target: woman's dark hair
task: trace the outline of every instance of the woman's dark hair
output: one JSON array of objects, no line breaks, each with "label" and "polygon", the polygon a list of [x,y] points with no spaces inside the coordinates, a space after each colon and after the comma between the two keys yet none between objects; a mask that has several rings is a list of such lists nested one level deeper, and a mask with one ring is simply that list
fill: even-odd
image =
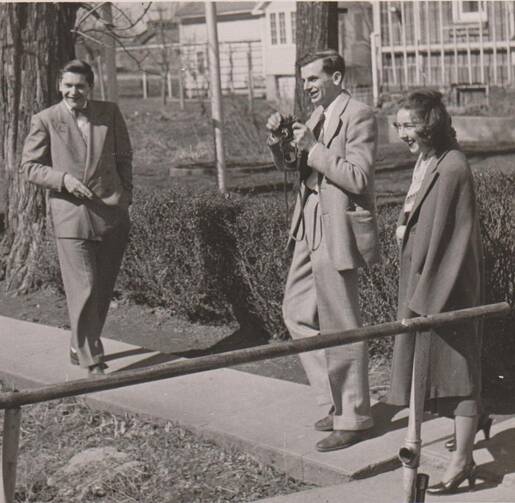
[{"label": "woman's dark hair", "polygon": [[76,59],[68,62],[62,67],[59,73],[59,80],[61,80],[65,72],[74,73],[84,75],[88,84],[92,87],[94,83],[94,74],[91,66],[87,63],[81,60]]},{"label": "woman's dark hair", "polygon": [[455,130],[452,126],[452,120],[442,101],[442,94],[437,91],[429,89],[421,89],[411,93],[399,103],[399,109],[406,109],[414,112],[423,123],[421,127],[416,129],[417,134],[425,141],[433,147],[437,152],[441,152],[456,142],[456,134]]}]

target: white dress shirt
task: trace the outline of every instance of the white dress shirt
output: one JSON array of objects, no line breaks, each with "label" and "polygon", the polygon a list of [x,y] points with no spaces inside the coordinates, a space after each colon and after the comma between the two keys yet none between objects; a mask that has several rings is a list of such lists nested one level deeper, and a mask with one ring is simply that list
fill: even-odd
[{"label": "white dress shirt", "polygon": [[[323,143],[325,129],[330,121],[335,107],[336,102],[338,97],[336,97],[327,107],[322,114],[326,117],[325,118],[322,128],[319,134],[317,143],[309,150],[308,157],[308,166],[310,166],[310,158],[311,154],[315,148],[317,148],[319,143]],[[312,169],[308,177],[305,181],[305,185],[311,190],[318,193],[318,171]]]}]

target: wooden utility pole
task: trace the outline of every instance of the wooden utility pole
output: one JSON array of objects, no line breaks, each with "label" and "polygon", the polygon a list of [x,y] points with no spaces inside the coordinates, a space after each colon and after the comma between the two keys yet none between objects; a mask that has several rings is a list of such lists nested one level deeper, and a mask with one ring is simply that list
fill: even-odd
[{"label": "wooden utility pole", "polygon": [[250,42],[248,43],[247,56],[248,78],[248,92],[249,114],[253,115],[254,111],[254,91],[252,61],[252,47]]},{"label": "wooden utility pole", "polygon": [[118,90],[116,74],[116,42],[110,31],[112,31],[113,26],[112,9],[112,5],[110,2],[106,2],[102,7],[103,17],[106,23],[105,50],[106,73],[107,79],[107,99],[114,102],[118,102]]},{"label": "wooden utility pole", "polygon": [[218,187],[220,191],[224,194],[226,193],[225,175],[225,158],[223,132],[223,115],[220,68],[218,37],[216,19],[216,2],[205,1],[205,7],[208,37],[209,64],[211,97],[212,121],[214,130],[215,148],[215,159],[217,171]]}]

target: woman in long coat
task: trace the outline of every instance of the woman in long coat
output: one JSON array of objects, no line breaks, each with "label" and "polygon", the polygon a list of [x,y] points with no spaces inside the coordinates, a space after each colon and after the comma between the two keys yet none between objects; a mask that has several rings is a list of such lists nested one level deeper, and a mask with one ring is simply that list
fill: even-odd
[{"label": "woman in long coat", "polygon": [[[398,221],[397,238],[400,249],[400,270],[398,319],[428,315],[480,305],[482,298],[482,247],[472,175],[466,159],[456,142],[456,136],[449,116],[441,100],[441,94],[431,90],[419,90],[409,95],[401,104],[395,125],[401,139],[406,142],[411,152],[418,155],[411,185]],[[439,414],[455,418],[456,448],[441,482],[427,491],[434,494],[453,493],[465,479],[473,487],[476,475],[472,452],[480,410],[481,375],[480,371],[481,327],[477,321],[469,321],[447,328],[439,328],[431,331],[427,388],[427,407]],[[396,405],[408,405],[416,338],[408,333],[396,336],[393,356],[391,387],[387,401]]]}]

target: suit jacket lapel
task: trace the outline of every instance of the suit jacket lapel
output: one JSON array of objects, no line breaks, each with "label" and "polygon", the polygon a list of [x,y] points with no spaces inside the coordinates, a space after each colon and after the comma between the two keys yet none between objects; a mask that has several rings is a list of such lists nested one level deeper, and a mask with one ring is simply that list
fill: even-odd
[{"label": "suit jacket lapel", "polygon": [[323,143],[328,146],[336,134],[340,125],[341,117],[345,110],[348,104],[350,97],[348,93],[344,91],[336,99],[337,101],[334,106],[329,122],[325,125],[323,139]]},{"label": "suit jacket lapel", "polygon": [[71,151],[73,155],[85,161],[87,156],[86,145],[77,125],[72,115],[63,100],[57,108],[57,117],[54,126],[58,134],[62,139],[67,148]]},{"label": "suit jacket lapel", "polygon": [[105,138],[107,133],[108,127],[104,120],[104,111],[99,107],[97,102],[91,101],[88,104],[88,115],[90,127],[87,162],[84,179],[87,180],[95,171],[101,156],[103,150]]},{"label": "suit jacket lapel", "polygon": [[437,168],[442,158],[445,156],[446,152],[445,152],[438,158],[434,157],[428,167],[423,180],[421,187],[417,193],[414,205],[412,210],[407,221],[407,225],[411,220],[426,196],[433,184],[438,174]]}]

